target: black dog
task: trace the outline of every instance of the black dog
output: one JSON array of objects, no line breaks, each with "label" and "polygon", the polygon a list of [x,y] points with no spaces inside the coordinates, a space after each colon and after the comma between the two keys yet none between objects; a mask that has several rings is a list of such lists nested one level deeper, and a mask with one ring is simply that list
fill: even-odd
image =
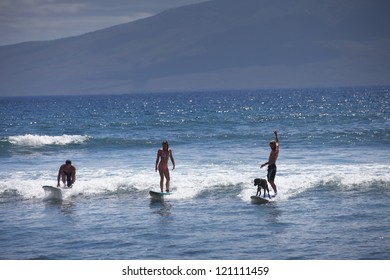
[{"label": "black dog", "polygon": [[261,189],[264,189],[264,193],[263,197],[265,197],[267,190],[268,196],[271,200],[271,197],[269,193],[269,190],[267,180],[258,178],[257,178],[255,179],[254,180],[254,185],[258,187],[257,190],[256,196],[261,196]]}]

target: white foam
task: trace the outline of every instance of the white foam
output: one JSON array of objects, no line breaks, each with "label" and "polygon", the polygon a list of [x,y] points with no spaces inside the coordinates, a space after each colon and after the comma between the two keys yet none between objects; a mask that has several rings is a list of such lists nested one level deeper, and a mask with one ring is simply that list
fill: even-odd
[{"label": "white foam", "polygon": [[59,136],[38,135],[28,134],[23,135],[15,136],[8,136],[8,141],[12,144],[22,146],[29,146],[38,147],[48,145],[59,145],[78,144],[88,141],[89,137],[85,135],[66,135],[66,134]]},{"label": "white foam", "polygon": [[[177,170],[171,171],[171,191],[175,193],[169,199],[193,199],[205,192],[222,191],[229,193],[235,193],[239,188],[239,198],[244,201],[250,201],[250,196],[256,194],[256,188],[253,184],[253,178],[265,178],[266,170],[259,170],[258,167],[243,165],[238,166],[208,165],[194,167],[189,166],[177,166]],[[344,188],[353,187],[357,184],[363,184],[377,180],[390,181],[390,167],[386,165],[311,165],[284,165],[280,164],[278,168],[278,172],[275,181],[278,188],[278,200],[285,200],[309,189],[328,182],[336,182]],[[148,190],[159,190],[159,175],[153,168],[147,169],[140,167],[136,168],[127,166],[118,166],[109,168],[77,168],[77,181],[73,188],[64,194],[64,199],[82,194],[87,196],[100,195],[107,193],[116,193],[120,195],[136,191],[148,197]],[[25,199],[44,197],[43,185],[56,185],[57,170],[39,171],[28,170],[6,174],[0,171],[0,192],[2,196],[7,191],[15,191]],[[269,185],[271,194],[274,193]]]},{"label": "white foam", "polygon": [[[291,165],[278,165],[278,172],[275,180],[278,190],[277,200],[286,200],[309,189],[329,182],[336,183],[344,188],[352,188],[357,185],[364,185],[377,180],[381,180],[386,182],[390,182],[390,166],[382,164],[352,164],[312,165],[314,164],[307,165],[303,164],[297,165],[289,164]],[[256,194],[257,189],[253,184],[244,188],[239,196],[245,201],[250,201],[250,196]],[[270,193],[273,193],[271,186],[269,184]]]}]

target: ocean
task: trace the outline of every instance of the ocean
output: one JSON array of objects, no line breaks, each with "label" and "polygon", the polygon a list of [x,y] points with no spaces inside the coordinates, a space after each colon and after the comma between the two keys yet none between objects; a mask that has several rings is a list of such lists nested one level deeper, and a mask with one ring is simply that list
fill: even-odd
[{"label": "ocean", "polygon": [[[0,97],[0,260],[273,260],[390,260],[390,87],[360,87],[356,88],[342,88],[181,92],[152,93],[147,94],[22,97]],[[270,140],[274,139],[273,129],[278,131],[280,146],[275,183],[279,194],[266,205],[251,204],[250,196],[256,194],[253,178],[266,178],[267,169],[259,166],[268,160]],[[176,163],[176,169],[171,171],[171,195],[162,201],[151,201],[148,190],[159,190],[159,176],[155,169],[156,154],[163,140],[168,140]],[[42,185],[56,185],[58,169],[69,158],[77,169],[77,181],[72,189],[63,191],[62,200],[53,199],[44,192]]]}]

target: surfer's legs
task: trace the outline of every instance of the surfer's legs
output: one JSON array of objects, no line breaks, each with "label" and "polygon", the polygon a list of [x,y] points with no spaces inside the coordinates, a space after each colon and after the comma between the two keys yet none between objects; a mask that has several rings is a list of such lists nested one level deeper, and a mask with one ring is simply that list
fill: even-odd
[{"label": "surfer's legs", "polygon": [[63,184],[64,188],[65,186],[69,187],[72,186],[73,181],[72,179],[72,175],[65,172],[63,172],[63,174],[61,176],[61,180]]},{"label": "surfer's legs", "polygon": [[170,176],[168,166],[159,166],[160,182],[160,186],[161,192],[163,192],[164,180],[164,176],[166,179],[166,191],[169,192],[170,180]]},{"label": "surfer's legs", "polygon": [[72,177],[69,175],[66,176],[67,185],[69,188],[72,184]]},{"label": "surfer's legs", "polygon": [[168,169],[164,170],[160,169],[159,171],[160,177],[160,186],[161,192],[163,192],[164,182],[164,176],[166,180],[166,191],[169,192],[170,180],[170,176],[169,171]]},{"label": "surfer's legs", "polygon": [[277,194],[277,188],[274,182],[275,176],[276,176],[276,172],[277,170],[276,165],[271,165],[273,166],[269,166],[268,169],[267,179],[268,181],[271,185],[274,191],[275,195]]},{"label": "surfer's legs", "polygon": [[166,180],[166,192],[169,192],[170,182],[170,176],[168,168],[164,173]]},{"label": "surfer's legs", "polygon": [[269,181],[269,183],[270,183],[272,188],[273,188],[275,195],[277,194],[277,188],[275,183],[273,182],[275,181]]},{"label": "surfer's legs", "polygon": [[164,178],[164,174],[162,170],[160,168],[159,172],[160,176],[160,187],[162,193],[163,191]]}]

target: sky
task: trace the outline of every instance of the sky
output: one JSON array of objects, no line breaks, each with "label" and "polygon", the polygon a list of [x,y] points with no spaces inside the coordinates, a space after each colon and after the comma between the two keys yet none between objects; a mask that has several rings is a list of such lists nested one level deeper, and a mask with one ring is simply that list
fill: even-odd
[{"label": "sky", "polygon": [[112,26],[133,21],[142,18],[148,17],[168,9],[195,3],[203,2],[206,0],[0,0],[0,46],[29,41],[51,40],[78,35]]}]

